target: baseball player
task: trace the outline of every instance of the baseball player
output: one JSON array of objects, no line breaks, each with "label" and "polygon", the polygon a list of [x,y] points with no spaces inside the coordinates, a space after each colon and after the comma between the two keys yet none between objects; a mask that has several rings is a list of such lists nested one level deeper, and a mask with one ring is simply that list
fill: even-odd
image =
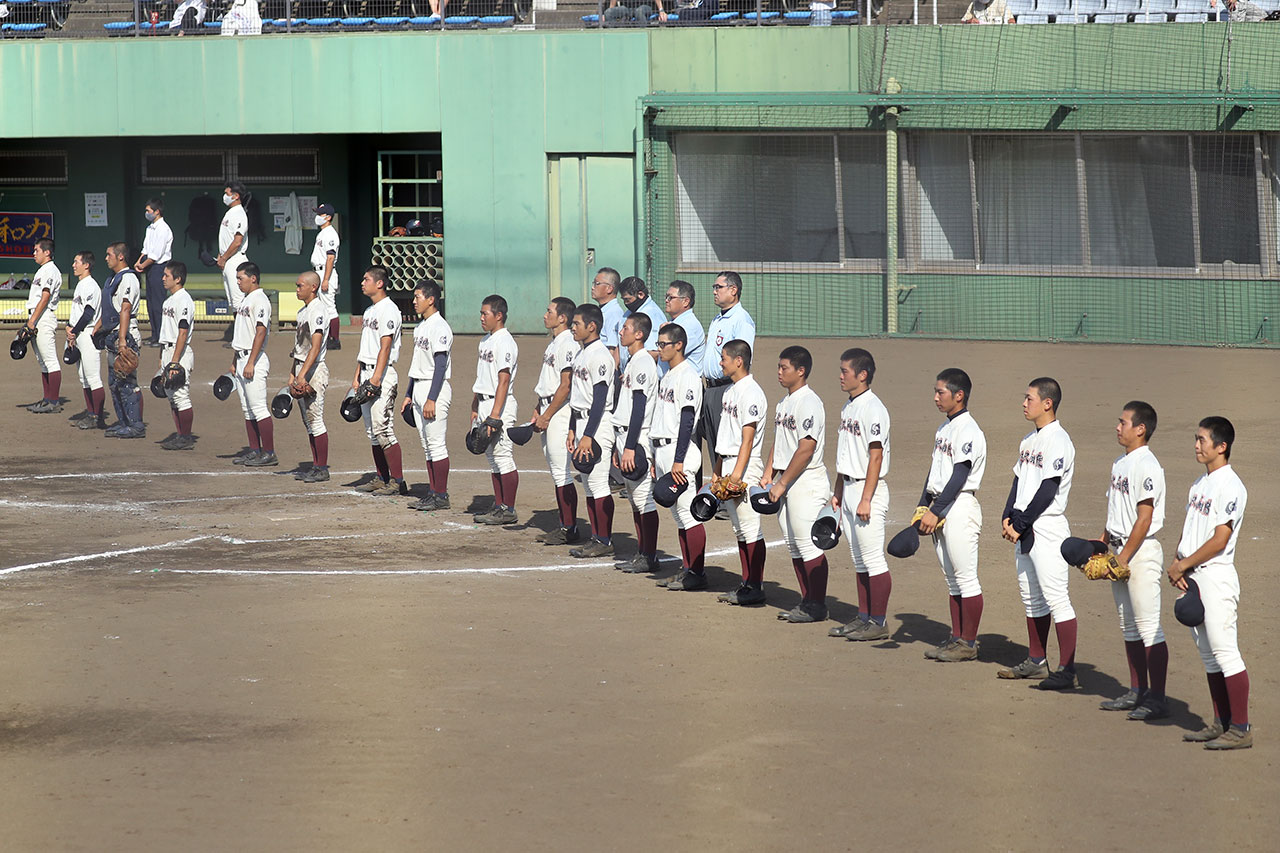
[{"label": "baseball player", "polygon": [[[219,254],[216,259],[217,266],[222,270],[225,293],[233,316],[237,316],[243,296],[238,284],[237,272],[240,265],[248,261],[247,252],[249,246],[248,235],[248,220],[244,205],[249,195],[241,183],[232,181],[224,189],[223,201],[228,209],[220,223],[218,240]],[[234,319],[224,340],[230,342],[235,325]]]},{"label": "baseball player", "polygon": [[823,457],[825,446],[825,411],[821,400],[807,383],[812,367],[812,355],[803,346],[788,346],[779,354],[778,381],[788,394],[776,405],[774,443],[766,459],[760,485],[767,490],[769,499],[780,504],[778,518],[787,543],[803,600],[791,611],[779,611],[778,619],[792,623],[822,622],[827,618],[826,595],[829,567],[824,552],[813,544],[810,533],[816,517],[832,497]]},{"label": "baseball player", "polygon": [[660,357],[669,364],[669,371],[659,382],[650,435],[653,447],[652,462],[656,478],[670,473],[676,485],[685,484],[685,488],[670,509],[677,526],[682,558],[682,570],[673,578],[658,581],[658,585],[670,589],[688,591],[706,589],[708,582],[705,573],[706,535],[704,525],[693,517],[691,507],[696,490],[693,483],[702,461],[694,440],[697,412],[702,408],[702,387],[696,366],[683,356],[687,340],[683,327],[668,322],[660,329],[658,345]]},{"label": "baseball player", "polygon": [[620,345],[628,351],[627,365],[621,378],[620,391],[612,417],[614,443],[619,469],[624,473],[624,484],[632,507],[638,547],[635,557],[617,564],[618,569],[630,573],[656,572],[658,568],[657,545],[659,518],[653,494],[654,479],[647,474],[634,481],[625,475],[635,470],[637,449],[643,453],[647,466],[653,455],[650,433],[657,399],[658,377],[657,364],[645,346],[651,332],[651,321],[647,314],[634,314],[625,320],[620,331]]},{"label": "baseball player", "polygon": [[549,303],[542,322],[552,338],[544,351],[539,376],[534,391],[536,399],[534,426],[540,433],[544,453],[552,478],[560,523],[558,527],[540,537],[540,541],[549,545],[574,544],[582,538],[576,526],[578,501],[568,443],[570,412],[569,403],[573,362],[581,348],[570,328],[577,306],[567,297],[555,297]]},{"label": "baseball player", "polygon": [[257,0],[231,0],[221,21],[220,35],[225,36],[248,35],[256,35],[261,34],[262,23]]},{"label": "baseball player", "polygon": [[[710,322],[707,332],[707,340],[700,367],[705,383],[702,411],[700,415],[698,434],[706,442],[713,457],[718,452],[715,443],[718,432],[722,398],[731,381],[724,375],[719,363],[724,344],[731,340],[740,340],[754,348],[755,323],[741,302],[742,280],[738,273],[727,270],[716,277],[713,287],[713,299],[720,311]],[[808,539],[807,527],[803,538]]]},{"label": "baseball player", "polygon": [[136,369],[123,375],[116,370],[114,364],[122,348],[127,347],[136,353],[141,341],[135,309],[141,298],[140,283],[125,258],[127,247],[122,241],[107,246],[105,258],[112,275],[103,289],[101,311],[92,333],[93,339],[103,341],[109,363],[108,384],[118,422],[104,431],[105,436],[125,438],[145,438],[145,424],[142,420],[141,394],[138,388]]},{"label": "baseball player", "polygon": [[831,505],[839,512],[857,577],[859,609],[857,617],[849,623],[832,629],[828,634],[854,641],[869,641],[889,638],[887,607],[892,587],[892,580],[884,553],[884,531],[890,497],[886,480],[890,467],[890,417],[883,403],[871,388],[876,368],[873,356],[866,349],[852,348],[842,352],[840,363],[840,386],[850,397],[842,409],[837,444],[837,473]]},{"label": "baseball player", "polygon": [[451,508],[448,490],[449,458],[446,440],[448,417],[452,399],[451,379],[451,355],[454,333],[440,310],[442,295],[441,287],[435,281],[419,281],[414,290],[414,309],[422,319],[415,328],[413,336],[414,349],[409,371],[410,384],[401,408],[412,406],[427,466],[429,483],[427,495],[410,507],[424,512]]},{"label": "baseball player", "polygon": [[386,293],[390,275],[385,266],[373,265],[366,270],[361,281],[362,293],[373,302],[363,313],[361,338],[355,373],[351,385],[353,392],[368,382],[378,394],[361,404],[366,430],[376,468],[376,475],[356,490],[382,496],[397,496],[404,492],[402,452],[394,431],[394,418],[398,396],[398,377],[395,366],[399,356],[402,327],[402,317],[399,309]]},{"label": "baseball player", "polygon": [[[722,399],[722,410],[716,444],[717,454],[713,456],[713,485],[721,476],[745,483],[758,483],[764,472],[762,450],[768,406],[766,395],[751,373],[752,349],[745,341],[734,340],[723,344],[720,369],[732,383]],[[734,605],[746,606],[761,605],[767,601],[763,586],[766,549],[759,514],[752,509],[745,497],[727,500],[728,515],[737,541],[743,581],[736,590],[722,594],[718,600]]]},{"label": "baseball player", "polygon": [[601,267],[594,277],[590,292],[591,298],[599,304],[603,318],[603,326],[601,330],[601,337],[606,346],[615,357],[615,362],[620,361],[619,344],[619,334],[626,310],[623,304],[618,299],[621,277],[617,270],[609,267]]},{"label": "baseball player", "polygon": [[473,386],[471,409],[471,427],[483,424],[491,437],[485,453],[490,465],[495,501],[493,508],[474,517],[476,523],[490,525],[509,525],[518,522],[515,507],[519,478],[513,454],[513,445],[506,432],[517,420],[517,407],[513,387],[518,368],[518,345],[504,325],[508,315],[508,303],[502,296],[494,294],[487,297],[482,304],[480,314],[481,327],[486,334],[478,346],[477,377]]},{"label": "baseball player", "polygon": [[236,271],[238,288],[243,296],[235,317],[232,343],[232,377],[242,405],[249,449],[233,457],[233,463],[247,467],[271,467],[279,464],[274,450],[273,423],[268,405],[267,386],[270,363],[266,351],[272,318],[270,299],[260,287],[260,271],[256,264],[247,261],[240,264]]},{"label": "baseball player", "polygon": [[[686,357],[701,369],[706,336],[701,324],[693,310],[695,301],[695,290],[691,284],[682,280],[673,280],[668,287],[665,296],[665,310],[671,315],[671,321],[680,325],[685,329],[689,345]],[[660,372],[665,373],[665,363],[660,363]]]},{"label": "baseball player", "polygon": [[937,375],[934,388],[934,404],[946,418],[936,431],[930,467],[918,506],[927,508],[917,527],[922,535],[932,535],[935,550],[946,581],[950,598],[951,634],[941,645],[924,653],[926,658],[946,662],[974,661],[978,653],[977,635],[984,604],[978,573],[978,543],[982,520],[977,494],[985,470],[986,454],[985,436],[968,409],[972,386],[970,376],[960,368],[946,368]]},{"label": "baseball player", "polygon": [[[327,482],[330,478],[328,463],[328,436],[323,414],[325,395],[330,378],[326,358],[327,352],[326,335],[328,323],[328,309],[320,294],[321,280],[315,272],[303,272],[295,281],[296,296],[305,304],[297,313],[295,342],[291,354],[292,364],[288,382],[292,393],[304,392],[297,399],[300,416],[306,430],[312,457],[312,468],[295,474],[295,478],[307,483]],[[304,393],[309,388],[312,393]]]},{"label": "baseball player", "polygon": [[584,477],[588,514],[592,535],[587,543],[570,551],[573,557],[588,558],[614,555],[611,537],[615,504],[610,488],[609,473],[615,434],[609,409],[612,398],[615,363],[599,335],[603,319],[599,307],[584,303],[575,310],[571,327],[573,338],[581,347],[573,359],[570,400],[571,411],[567,447],[576,460],[586,460],[598,452],[598,461]]},{"label": "baseball player", "polygon": [[1200,731],[1183,735],[1185,741],[1203,743],[1208,750],[1250,749],[1253,739],[1248,717],[1249,677],[1237,643],[1237,611],[1241,586],[1233,560],[1249,494],[1229,462],[1236,431],[1225,417],[1214,416],[1201,419],[1195,436],[1195,457],[1207,470],[1189,489],[1186,517],[1175,558],[1166,571],[1173,586],[1186,591],[1189,579],[1195,579],[1204,610],[1204,622],[1191,630],[1205,667],[1214,711],[1213,722]]},{"label": "baseball player", "polygon": [[72,271],[77,278],[67,330],[67,343],[79,351],[78,371],[87,409],[81,414],[70,418],[81,429],[105,429],[104,411],[105,397],[101,376],[101,359],[90,332],[101,313],[102,289],[91,274],[95,259],[92,252],[83,250],[73,258]]},{"label": "baseball player", "polygon": [[182,382],[171,388],[168,380],[165,384],[165,392],[170,404],[176,432],[161,442],[160,446],[166,450],[190,450],[196,443],[192,434],[193,412],[190,390],[194,361],[194,352],[190,345],[190,337],[195,317],[195,303],[185,287],[188,272],[185,263],[170,260],[164,267],[161,276],[162,284],[168,296],[160,308],[159,339],[162,346],[160,365],[166,379],[178,373],[173,367],[178,364],[182,369]]},{"label": "baseball player", "polygon": [[41,372],[42,399],[25,407],[35,414],[55,413],[63,410],[60,398],[61,362],[57,352],[56,339],[57,321],[56,314],[62,282],[62,274],[53,261],[54,241],[46,238],[36,241],[33,250],[33,257],[39,268],[32,281],[26,305],[29,316],[25,325],[32,338],[37,362]]},{"label": "baseball player", "polygon": [[1110,584],[1119,614],[1130,674],[1130,689],[1120,697],[1100,703],[1102,710],[1126,710],[1131,720],[1153,720],[1169,716],[1165,692],[1168,652],[1160,621],[1163,551],[1155,536],[1163,526],[1165,513],[1165,479],[1163,470],[1148,444],[1157,427],[1157,412],[1146,402],[1132,400],[1122,409],[1116,428],[1117,440],[1125,452],[1113,463],[1107,497],[1107,517],[1101,538],[1116,555],[1116,559],[1131,571],[1127,582],[1114,581]]},{"label": "baseball player", "polygon": [[[1041,678],[1036,686],[1045,690],[1063,690],[1077,687],[1075,664],[1077,621],[1068,591],[1069,567],[1059,552],[1062,541],[1070,535],[1065,513],[1074,470],[1074,445],[1056,417],[1062,397],[1060,384],[1050,377],[1032,379],[1024,395],[1023,416],[1036,427],[1022,441],[1011,487],[1002,518],[1002,533],[1005,539],[1016,544],[1016,569],[1028,627],[1029,657],[1020,664],[997,671],[997,676],[1006,679]],[[1051,620],[1055,622],[1059,649],[1059,668],[1048,673],[1046,651]]]},{"label": "baseball player", "polygon": [[158,348],[162,345],[160,337],[163,320],[161,316],[167,291],[162,281],[164,267],[172,258],[173,233],[163,216],[163,199],[153,198],[147,202],[144,213],[148,222],[141,254],[133,269],[140,275],[145,277],[146,289],[145,295],[151,331],[147,346]]},{"label": "baseball player", "polygon": [[341,242],[333,220],[336,210],[328,203],[317,206],[314,220],[318,230],[310,261],[320,281],[320,294],[323,305],[328,315],[328,334],[327,349],[341,350],[339,317],[336,307],[336,297],[339,291],[339,278],[336,266]]}]

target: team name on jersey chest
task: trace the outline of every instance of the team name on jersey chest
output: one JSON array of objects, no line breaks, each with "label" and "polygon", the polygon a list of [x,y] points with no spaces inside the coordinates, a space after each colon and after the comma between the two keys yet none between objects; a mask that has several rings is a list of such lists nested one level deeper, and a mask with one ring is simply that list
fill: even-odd
[{"label": "team name on jersey chest", "polygon": [[379,319],[375,317],[365,317],[363,321],[363,328],[375,330],[376,331],[379,327]]},{"label": "team name on jersey chest", "polygon": [[[860,419],[854,418],[842,418],[840,423],[839,432],[848,433],[854,436],[861,436],[864,431]],[[869,434],[873,436],[879,435],[881,431],[880,423],[873,423],[868,429]]]},{"label": "team name on jersey chest", "polygon": [[[1188,510],[1194,511],[1203,516],[1210,516],[1213,504],[1213,498],[1209,496],[1194,494],[1190,496],[1188,503]],[[1228,513],[1234,512],[1236,502],[1232,502],[1227,509]]]}]

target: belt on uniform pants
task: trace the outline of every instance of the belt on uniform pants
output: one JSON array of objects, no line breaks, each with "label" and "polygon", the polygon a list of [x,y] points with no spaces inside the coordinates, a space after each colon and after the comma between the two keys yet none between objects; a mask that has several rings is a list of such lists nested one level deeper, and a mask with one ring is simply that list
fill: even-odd
[{"label": "belt on uniform pants", "polygon": [[237,357],[246,357],[251,354],[251,350],[248,351],[244,350],[235,350]]},{"label": "belt on uniform pants", "polygon": [[486,401],[494,399],[494,395],[478,394],[478,399],[482,401]]},{"label": "belt on uniform pants", "polygon": [[[939,497],[940,493],[936,492],[927,492],[926,495],[927,499],[931,502],[935,501]],[[976,490],[969,490],[962,490],[956,495],[963,494],[969,494],[976,497]]]},{"label": "belt on uniform pants", "polygon": [[554,395],[549,396],[541,397],[538,398],[538,404],[539,408],[543,408],[547,405],[554,399]]},{"label": "belt on uniform pants", "polygon": [[705,378],[704,380],[706,388],[714,388],[732,384],[732,380],[726,377],[722,377],[718,379]]},{"label": "belt on uniform pants", "polygon": [[673,443],[675,439],[665,438],[656,438],[651,440],[655,447],[667,446]]},{"label": "belt on uniform pants", "polygon": [[1112,536],[1108,534],[1107,544],[1112,548],[1117,551],[1123,548],[1125,541],[1118,537]]},{"label": "belt on uniform pants", "polygon": [[[857,478],[851,477],[847,475],[842,475],[846,482],[863,482],[868,478]],[[887,477],[880,477],[878,482],[887,482]]]},{"label": "belt on uniform pants", "polygon": [[362,368],[372,370],[376,367],[376,364],[372,363],[359,362]]}]

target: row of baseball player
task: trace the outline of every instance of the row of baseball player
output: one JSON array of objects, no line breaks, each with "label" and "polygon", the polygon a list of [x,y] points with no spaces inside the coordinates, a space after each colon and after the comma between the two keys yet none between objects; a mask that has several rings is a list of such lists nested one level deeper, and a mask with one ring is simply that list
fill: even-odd
[{"label": "row of baseball player", "polygon": [[[751,373],[753,340],[724,336],[714,320],[700,362],[686,356],[691,336],[679,319],[656,327],[646,311],[625,314],[613,349],[601,335],[608,323],[600,306],[553,298],[543,317],[551,339],[543,356],[532,419],[520,425],[515,397],[519,347],[506,328],[507,302],[496,294],[484,299],[467,447],[488,456],[495,506],[474,518],[480,524],[514,524],[518,475],[511,446],[540,432],[562,524],[542,538],[549,544],[578,545],[569,553],[586,559],[612,555],[613,502],[608,461],[616,458],[633,510],[639,552],[618,567],[634,573],[657,569],[658,504],[669,508],[677,527],[683,568],[658,584],[672,590],[706,589],[704,512],[694,513],[702,440],[709,446],[713,477],[759,485],[760,494],[724,501],[739,547],[743,583],[720,599],[735,606],[764,604],[765,547],[759,512],[778,514],[803,600],[778,618],[795,623],[825,622],[828,563],[814,524],[836,512],[858,576],[858,616],[828,633],[858,642],[886,639],[891,577],[884,551],[891,449],[889,413],[872,390],[876,362],[865,349],[848,349],[840,359],[840,388],[850,396],[839,417],[834,490],[824,464],[826,411],[809,384],[813,357],[800,345],[784,348],[776,372],[786,395],[775,407],[773,446],[763,453],[767,399]],[[1157,416],[1146,402],[1126,403],[1117,422],[1117,439],[1125,451],[1113,467],[1103,539],[1131,571],[1127,583],[1112,582],[1131,672],[1131,690],[1101,706],[1145,721],[1169,714],[1164,692],[1168,653],[1159,621],[1162,574],[1181,590],[1194,578],[1205,614],[1192,633],[1205,665],[1214,706],[1214,723],[1185,737],[1217,750],[1251,746],[1247,713],[1248,677],[1236,643],[1237,578],[1233,557],[1248,494],[1228,462],[1235,431],[1224,417],[1205,418],[1196,431],[1195,454],[1207,471],[1191,488],[1179,550],[1166,569],[1157,534],[1164,522],[1165,477],[1149,446]],[[1027,385],[1022,413],[1036,428],[1022,440],[1001,524],[1003,537],[1015,544],[1017,573],[1028,625],[1029,658],[997,673],[1005,679],[1036,679],[1043,690],[1075,688],[1076,617],[1068,594],[1069,567],[1060,550],[1069,533],[1065,513],[1074,467],[1074,445],[1056,418],[1062,390],[1052,378],[1037,378]],[[368,299],[349,398],[362,390],[360,409],[344,404],[344,416],[364,419],[377,473],[362,490],[396,496],[404,491],[401,453],[393,428],[397,409],[417,427],[427,461],[429,492],[413,509],[449,508],[447,432],[453,333],[440,311],[440,287],[425,281],[414,290],[414,350],[403,395],[397,373],[402,315],[387,294],[388,271],[374,265],[361,278]],[[968,410],[971,383],[964,371],[952,367],[938,374],[933,398],[946,419],[938,429],[914,529],[932,537],[950,596],[952,636],[925,656],[943,662],[976,660],[983,600],[977,569],[981,513],[976,496],[987,464],[985,437]],[[267,390],[271,308],[254,265],[245,261],[236,271],[241,300],[235,317],[230,375],[244,411],[249,448],[234,461],[253,468],[277,465]],[[320,276],[307,271],[295,282],[301,309],[287,385],[297,397],[313,452],[313,466],[299,477],[312,483],[329,479],[323,405],[329,378],[326,356],[330,312],[320,297]],[[164,270],[163,382],[179,430],[161,446],[189,448],[191,351],[187,345],[194,308],[184,289],[186,266],[172,261]],[[136,344],[136,277],[127,274],[122,244],[106,251],[112,273],[91,336],[82,314],[72,319],[67,342],[85,364],[97,364],[96,339],[114,356],[121,327]],[[141,401],[135,378],[111,370],[119,437],[133,437],[131,397]],[[719,319],[740,308],[741,278],[727,272],[715,279]],[[581,472],[587,495],[590,537],[578,530],[574,470]],[[1046,652],[1050,626],[1056,624],[1060,665],[1050,672]],[[80,423],[101,423],[101,402]],[[611,271],[601,271],[592,288],[604,290]],[[717,378],[705,375],[710,358],[716,358]],[[75,265],[93,264],[82,252]],[[680,282],[667,293],[680,298]]]}]

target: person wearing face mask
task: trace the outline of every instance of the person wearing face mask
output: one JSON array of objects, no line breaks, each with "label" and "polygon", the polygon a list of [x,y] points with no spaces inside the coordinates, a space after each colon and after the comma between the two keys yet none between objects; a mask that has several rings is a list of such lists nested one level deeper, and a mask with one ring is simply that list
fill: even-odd
[{"label": "person wearing face mask", "polygon": [[336,209],[328,203],[317,206],[314,222],[319,229],[311,257],[312,268],[320,278],[320,286],[319,297],[328,317],[328,334],[327,349],[336,350],[341,348],[339,333],[340,324],[336,307],[336,298],[339,288],[339,278],[336,266],[341,241],[333,221]]},{"label": "person wearing face mask", "polygon": [[[244,205],[251,196],[240,182],[232,181],[224,189],[223,201],[228,209],[220,224],[218,241],[219,253],[216,262],[222,272],[225,292],[231,315],[235,317],[243,298],[236,279],[236,271],[240,264],[248,262],[248,220]],[[224,348],[230,348],[230,338],[235,324],[230,324],[224,336]]]},{"label": "person wearing face mask", "polygon": [[164,302],[167,297],[163,282],[164,267],[172,258],[173,232],[163,217],[163,200],[158,198],[152,198],[147,202],[144,213],[149,224],[146,230],[141,255],[133,268],[145,281],[145,297],[151,329],[150,335],[144,345],[155,348],[160,348],[161,316]]}]

